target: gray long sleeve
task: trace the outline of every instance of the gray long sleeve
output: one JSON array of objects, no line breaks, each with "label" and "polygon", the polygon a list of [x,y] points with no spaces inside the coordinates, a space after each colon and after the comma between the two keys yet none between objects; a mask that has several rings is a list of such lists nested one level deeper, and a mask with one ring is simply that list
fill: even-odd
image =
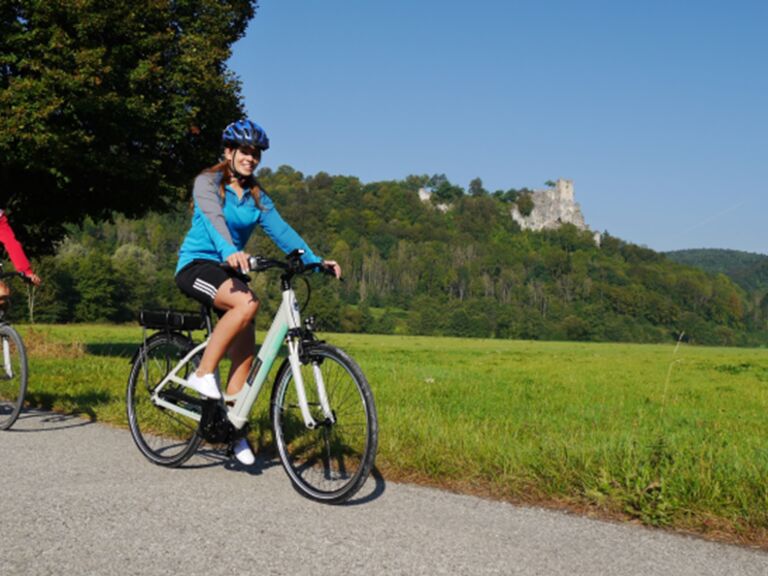
[{"label": "gray long sleeve", "polygon": [[233,241],[224,216],[221,202],[218,192],[221,180],[221,174],[217,173],[202,173],[195,179],[193,189],[193,199],[196,206],[208,220],[214,229],[228,244],[233,245]]}]

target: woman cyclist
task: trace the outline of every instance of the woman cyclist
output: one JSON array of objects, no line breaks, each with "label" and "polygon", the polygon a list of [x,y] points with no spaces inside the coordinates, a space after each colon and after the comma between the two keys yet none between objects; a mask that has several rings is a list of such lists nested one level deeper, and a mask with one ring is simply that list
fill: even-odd
[{"label": "woman cyclist", "polygon": [[[253,321],[259,306],[258,298],[238,276],[237,271],[247,271],[249,255],[244,248],[254,228],[259,225],[278,247],[287,253],[297,249],[304,250],[303,260],[305,264],[322,262],[340,278],[341,270],[337,262],[324,260],[315,255],[305,242],[280,216],[272,201],[261,188],[254,173],[260,161],[262,152],[270,147],[266,132],[249,118],[230,123],[222,132],[223,160],[197,176],[193,188],[194,210],[190,229],[181,245],[176,273],[176,283],[184,293],[201,302],[214,308],[220,316],[196,372],[189,377],[188,384],[204,396],[217,399],[222,397],[213,373],[227,350],[232,363],[226,392],[228,396],[237,394],[243,386],[253,359],[255,338]],[[256,459],[246,439],[241,438],[232,447],[235,456],[242,464],[251,465]],[[224,261],[232,268],[220,267]]]},{"label": "woman cyclist", "polygon": [[[39,285],[41,281],[39,277],[34,273],[28,260],[9,223],[4,209],[0,209],[0,241],[4,246],[16,270],[30,279],[34,285]],[[10,288],[4,282],[0,281],[0,305],[4,304],[10,294]]]}]

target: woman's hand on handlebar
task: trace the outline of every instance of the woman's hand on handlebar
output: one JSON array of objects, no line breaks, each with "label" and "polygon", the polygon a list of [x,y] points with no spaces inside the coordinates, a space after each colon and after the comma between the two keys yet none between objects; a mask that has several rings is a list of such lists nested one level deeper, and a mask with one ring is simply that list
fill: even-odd
[{"label": "woman's hand on handlebar", "polygon": [[327,270],[332,271],[333,275],[338,279],[340,279],[342,273],[340,265],[336,261],[332,260],[324,260],[323,265]]},{"label": "woman's hand on handlebar", "polygon": [[41,283],[41,278],[33,272],[29,272],[31,273],[25,275],[28,280],[35,286],[39,286]]},{"label": "woman's hand on handlebar", "polygon": [[226,259],[226,263],[234,269],[241,272],[241,273],[246,274],[250,271],[250,266],[249,261],[250,255],[242,251],[239,251],[232,254]]}]

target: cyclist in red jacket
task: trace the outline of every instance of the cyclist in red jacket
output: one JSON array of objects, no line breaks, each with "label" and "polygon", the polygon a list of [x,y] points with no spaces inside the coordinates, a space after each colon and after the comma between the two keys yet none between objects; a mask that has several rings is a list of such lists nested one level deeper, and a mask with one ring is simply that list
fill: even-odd
[{"label": "cyclist in red jacket", "polygon": [[[32,270],[29,262],[8,221],[3,209],[0,208],[0,242],[4,245],[13,264],[17,271],[28,277],[34,285],[39,285],[41,280]],[[9,296],[10,290],[6,284],[0,281],[0,300],[3,300]]]}]

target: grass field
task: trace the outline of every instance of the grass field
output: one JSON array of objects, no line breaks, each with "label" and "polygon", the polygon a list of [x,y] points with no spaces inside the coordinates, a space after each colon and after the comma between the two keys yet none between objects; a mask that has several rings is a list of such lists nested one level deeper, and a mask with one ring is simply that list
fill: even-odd
[{"label": "grass field", "polygon": [[[386,479],[418,482],[514,501],[566,508],[605,517],[620,518],[768,547],[768,417],[768,355],[765,350],[652,345],[563,343],[332,334],[328,340],[347,349],[361,364],[375,392],[381,430],[377,466]],[[74,326],[20,327],[32,354],[29,398],[34,405],[81,414],[119,426],[126,426],[124,395],[130,356],[141,338],[140,327]],[[270,434],[255,427],[256,445],[268,443]],[[268,408],[265,394],[258,401],[254,421]]]}]

